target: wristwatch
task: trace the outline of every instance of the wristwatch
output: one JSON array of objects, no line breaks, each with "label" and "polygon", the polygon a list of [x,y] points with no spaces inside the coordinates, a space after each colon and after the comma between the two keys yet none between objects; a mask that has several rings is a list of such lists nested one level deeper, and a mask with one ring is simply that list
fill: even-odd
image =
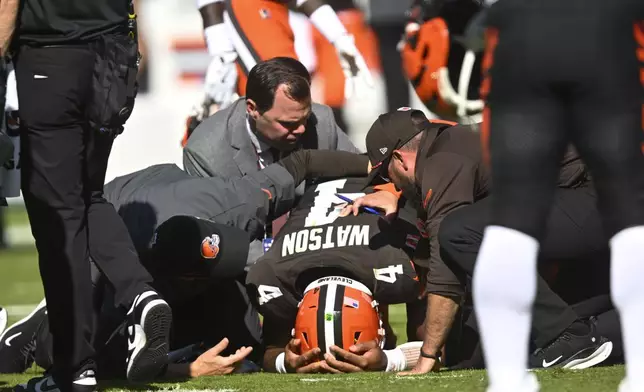
[{"label": "wristwatch", "polygon": [[420,356],[426,358],[433,359],[440,362],[441,360],[441,358],[439,354],[438,353],[434,354],[429,354],[423,351],[422,347],[420,351]]}]

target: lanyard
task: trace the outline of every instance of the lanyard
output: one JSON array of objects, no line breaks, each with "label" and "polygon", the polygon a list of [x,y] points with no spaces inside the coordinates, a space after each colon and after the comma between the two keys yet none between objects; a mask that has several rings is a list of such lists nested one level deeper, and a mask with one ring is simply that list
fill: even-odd
[{"label": "lanyard", "polygon": [[[246,119],[246,123],[247,131],[249,134],[257,160],[258,164],[258,168],[261,170],[265,168],[266,164],[265,160],[261,155],[262,151],[261,146],[257,137],[253,132],[251,128],[249,120],[247,115]],[[270,246],[269,243],[272,243],[273,231],[272,222],[268,221],[265,225],[265,234],[263,242],[265,252],[267,245]]]},{"label": "lanyard", "polygon": [[252,130],[248,116],[246,118],[246,125],[247,131],[251,140],[257,160],[258,164],[258,168],[261,170],[266,167],[266,163],[264,159],[261,155],[263,151],[261,146],[259,140]]}]

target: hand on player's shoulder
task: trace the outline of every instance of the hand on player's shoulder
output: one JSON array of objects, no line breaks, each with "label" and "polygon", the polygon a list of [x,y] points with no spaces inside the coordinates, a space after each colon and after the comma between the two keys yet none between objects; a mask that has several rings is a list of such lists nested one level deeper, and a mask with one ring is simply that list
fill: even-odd
[{"label": "hand on player's shoulder", "polygon": [[347,205],[339,215],[343,217],[351,214],[358,215],[361,207],[372,207],[384,211],[386,217],[392,217],[397,213],[398,207],[398,197],[390,192],[386,191],[378,191],[355,199],[352,204]]}]

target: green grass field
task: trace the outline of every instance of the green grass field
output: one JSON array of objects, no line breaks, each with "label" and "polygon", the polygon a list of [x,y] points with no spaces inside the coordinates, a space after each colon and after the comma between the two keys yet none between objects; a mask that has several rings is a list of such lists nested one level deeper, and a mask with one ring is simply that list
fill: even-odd
[{"label": "green grass field", "polygon": [[[408,377],[401,377],[391,374],[353,374],[337,376],[327,375],[287,375],[259,374],[204,378],[193,381],[158,383],[151,385],[130,385],[120,382],[102,384],[101,388],[107,390],[166,390],[181,391],[208,390],[221,392],[252,391],[290,391],[294,392],[335,391],[360,392],[367,391],[428,391],[465,392],[484,391],[486,383],[484,371],[443,371],[428,375]],[[29,312],[29,305],[37,304],[42,298],[42,287],[40,282],[35,249],[29,246],[0,251],[0,305],[18,313],[10,315],[9,322],[14,322]],[[557,369],[537,372],[542,385],[542,391],[563,392],[600,392],[615,391],[619,382],[623,375],[623,367],[617,366],[575,371],[566,371]],[[39,374],[38,369],[34,368],[24,374],[16,375],[0,375],[0,392],[11,390],[13,386]],[[395,306],[390,311],[392,325],[398,336],[399,343],[404,342],[405,306]],[[9,225],[23,225],[28,222],[21,208],[11,207],[5,217]]]}]

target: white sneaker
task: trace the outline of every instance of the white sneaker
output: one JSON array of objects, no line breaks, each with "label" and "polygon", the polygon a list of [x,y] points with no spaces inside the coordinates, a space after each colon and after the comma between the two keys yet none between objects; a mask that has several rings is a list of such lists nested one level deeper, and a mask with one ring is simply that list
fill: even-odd
[{"label": "white sneaker", "polygon": [[[0,373],[22,373],[33,364],[36,343],[36,337],[40,327],[47,317],[47,310],[45,298],[43,299],[30,314],[10,326],[0,333]],[[2,313],[6,314],[6,309],[0,312],[0,324],[2,324]]]}]

